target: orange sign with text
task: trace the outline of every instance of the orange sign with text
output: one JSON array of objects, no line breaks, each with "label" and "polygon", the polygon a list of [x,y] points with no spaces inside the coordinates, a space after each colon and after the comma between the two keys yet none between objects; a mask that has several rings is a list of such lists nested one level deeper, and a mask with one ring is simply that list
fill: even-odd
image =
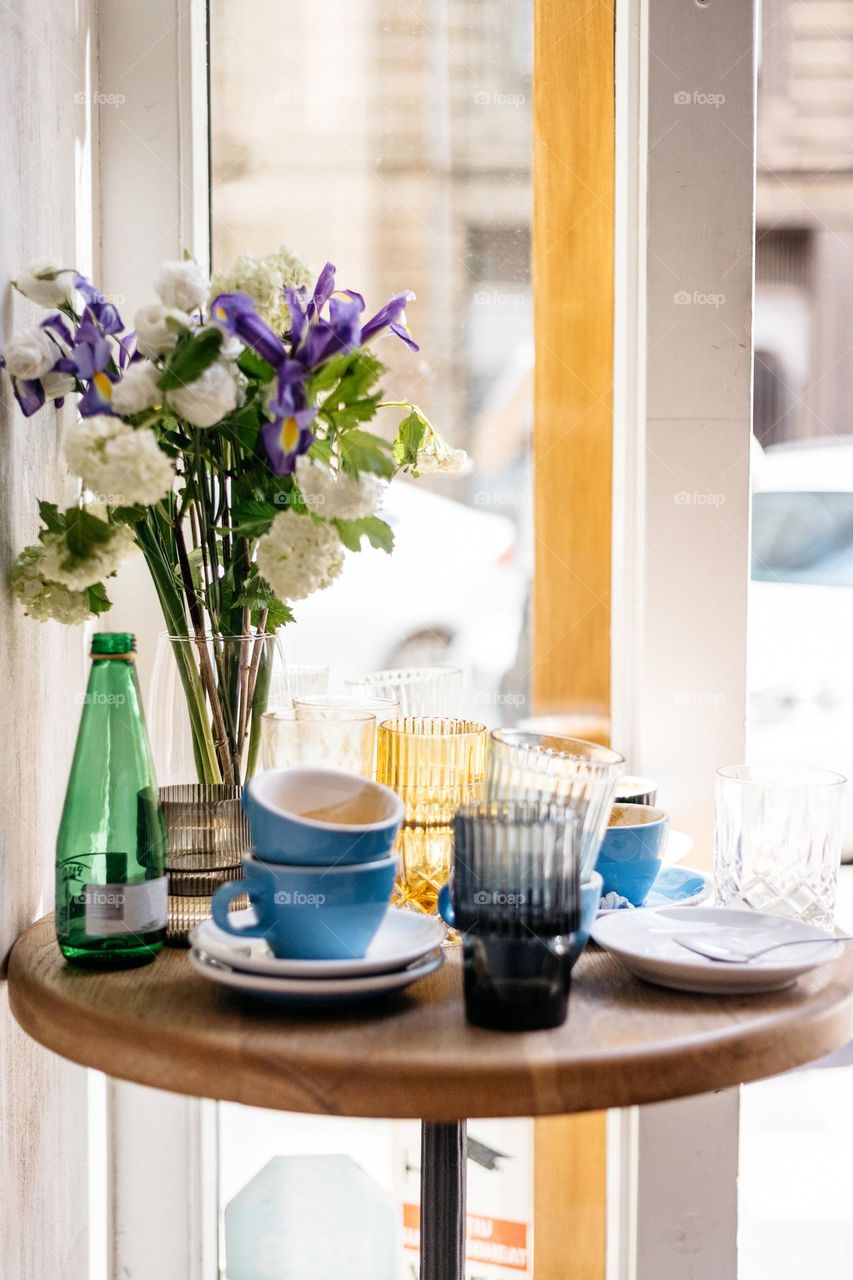
[{"label": "orange sign with text", "polygon": [[[526,1223],[470,1214],[467,1218],[466,1258],[470,1261],[487,1263],[492,1266],[524,1272],[528,1266],[528,1249],[527,1245],[528,1227]],[[403,1244],[406,1249],[418,1250],[420,1246],[420,1209],[417,1204],[403,1203]]]}]

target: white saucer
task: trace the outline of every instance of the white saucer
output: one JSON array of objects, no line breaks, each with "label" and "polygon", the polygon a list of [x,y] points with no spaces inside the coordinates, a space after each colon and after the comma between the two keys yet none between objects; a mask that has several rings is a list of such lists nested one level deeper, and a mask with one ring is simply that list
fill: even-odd
[{"label": "white saucer", "polygon": [[[645,900],[642,909],[659,909],[667,907],[696,905],[707,900],[713,892],[713,878],[710,874],[695,868],[679,866],[663,866]],[[599,907],[598,917],[637,910],[627,904],[619,907]]]},{"label": "white saucer", "polygon": [[840,956],[843,944],[828,940],[826,946],[789,947],[744,965],[708,960],[683,948],[669,936],[680,933],[711,938],[720,927],[737,928],[750,948],[793,937],[824,937],[825,932],[811,925],[749,910],[681,906],[655,910],[614,911],[596,921],[590,934],[594,941],[617,956],[630,972],[652,983],[681,990],[709,994],[747,994],[774,991],[791,985],[799,976]]},{"label": "white saucer", "polygon": [[272,977],[240,972],[194,948],[190,951],[190,960],[194,968],[204,977],[228,988],[245,994],[297,1005],[318,1005],[339,1004],[378,996],[401,990],[438,969],[445,959],[440,948],[406,968],[379,974],[347,978],[306,978]]},{"label": "white saucer", "polygon": [[[243,972],[276,977],[315,978],[356,977],[403,969],[440,945],[446,934],[445,926],[437,919],[411,910],[390,907],[365,956],[361,958],[326,960],[304,960],[276,957],[263,938],[238,938],[219,928],[212,919],[204,921],[190,933],[191,944],[209,956]],[[239,928],[256,921],[254,909],[248,909],[229,913],[229,919]]]}]

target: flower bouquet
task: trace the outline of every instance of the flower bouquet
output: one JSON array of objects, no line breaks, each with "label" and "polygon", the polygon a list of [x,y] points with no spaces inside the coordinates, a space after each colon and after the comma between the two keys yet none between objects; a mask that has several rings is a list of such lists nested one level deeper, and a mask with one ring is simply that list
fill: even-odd
[{"label": "flower bouquet", "polygon": [[[366,543],[390,553],[394,536],[380,513],[383,489],[398,471],[458,470],[465,455],[447,445],[415,404],[384,400],[376,341],[390,332],[417,352],[405,322],[409,292],[399,294],[367,320],[362,295],[335,287],[335,268],[327,263],[313,287],[303,262],[285,250],[264,259],[243,255],[229,274],[209,280],[193,259],[165,263],[154,286],[160,302],[141,308],[128,332],[115,306],[79,273],[46,260],[32,265],[14,282],[20,293],[50,311],[40,324],[8,341],[2,359],[24,415],[76,394],[79,418],[65,433],[65,456],[80,485],[80,499],[66,510],[41,501],[39,542],[22,550],[11,572],[12,592],[34,619],[78,623],[111,608],[105,583],[135,547],[144,555],[173,645],[189,716],[197,780],[238,786],[254,767],[272,660],[268,638],[292,618],[290,605],[331,584],[343,569],[346,551],[356,552]],[[391,441],[367,428],[382,407],[400,408],[404,414]]]}]

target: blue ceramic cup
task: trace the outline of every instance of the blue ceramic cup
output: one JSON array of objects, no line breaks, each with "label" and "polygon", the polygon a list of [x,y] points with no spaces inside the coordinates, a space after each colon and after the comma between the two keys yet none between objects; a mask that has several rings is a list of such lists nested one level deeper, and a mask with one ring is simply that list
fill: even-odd
[{"label": "blue ceramic cup", "polygon": [[604,895],[615,892],[636,907],[642,906],[660,870],[668,829],[668,815],[661,809],[639,804],[614,804],[595,868],[602,875]]},{"label": "blue ceramic cup", "polygon": [[269,770],[253,777],[243,791],[243,804],[251,831],[253,851],[262,861],[301,867],[347,865],[374,862],[390,854],[404,815],[404,803],[391,788],[354,774],[328,769],[296,767]]},{"label": "blue ceramic cup", "polygon": [[[243,879],[220,886],[212,900],[213,919],[220,929],[236,937],[265,938],[276,957],[309,960],[363,958],[386,913],[395,881],[396,857],[390,856],[368,863],[335,867],[308,867],[269,865],[249,855],[243,859]],[[234,898],[247,893],[257,916],[257,923],[239,927],[233,923],[228,910]]]},{"label": "blue ceramic cup", "polygon": [[[577,929],[571,933],[569,953],[570,966],[574,966],[588,942],[592,927],[596,918],[602,893],[602,876],[593,870],[589,880],[580,886],[580,921]],[[454,927],[454,913],[451,898],[451,885],[449,881],[440,891],[438,897],[438,910],[447,925]]]}]

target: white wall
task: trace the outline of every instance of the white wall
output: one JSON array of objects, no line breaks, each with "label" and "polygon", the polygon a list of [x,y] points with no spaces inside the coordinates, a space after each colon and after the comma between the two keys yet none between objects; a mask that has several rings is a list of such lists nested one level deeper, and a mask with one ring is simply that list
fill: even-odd
[{"label": "white wall", "polygon": [[[0,701],[4,763],[0,771],[0,957],[4,962],[17,933],[51,906],[54,838],[80,709],[78,697],[85,674],[85,638],[81,631],[32,622],[10,600],[4,584],[9,563],[37,531],[36,495],[59,501],[66,497],[59,448],[60,423],[53,409],[27,423],[4,388],[0,409]],[[89,160],[92,41],[89,0],[11,0],[0,7],[0,189],[4,193],[0,226],[0,346],[12,330],[36,320],[36,309],[13,293],[7,282],[23,261],[51,251],[88,269],[91,252],[91,175]],[[44,1280],[52,1276],[81,1280],[88,1274],[87,1199],[86,1073],[39,1048],[19,1031],[10,1014],[0,972],[0,1272],[5,1280]]]}]

